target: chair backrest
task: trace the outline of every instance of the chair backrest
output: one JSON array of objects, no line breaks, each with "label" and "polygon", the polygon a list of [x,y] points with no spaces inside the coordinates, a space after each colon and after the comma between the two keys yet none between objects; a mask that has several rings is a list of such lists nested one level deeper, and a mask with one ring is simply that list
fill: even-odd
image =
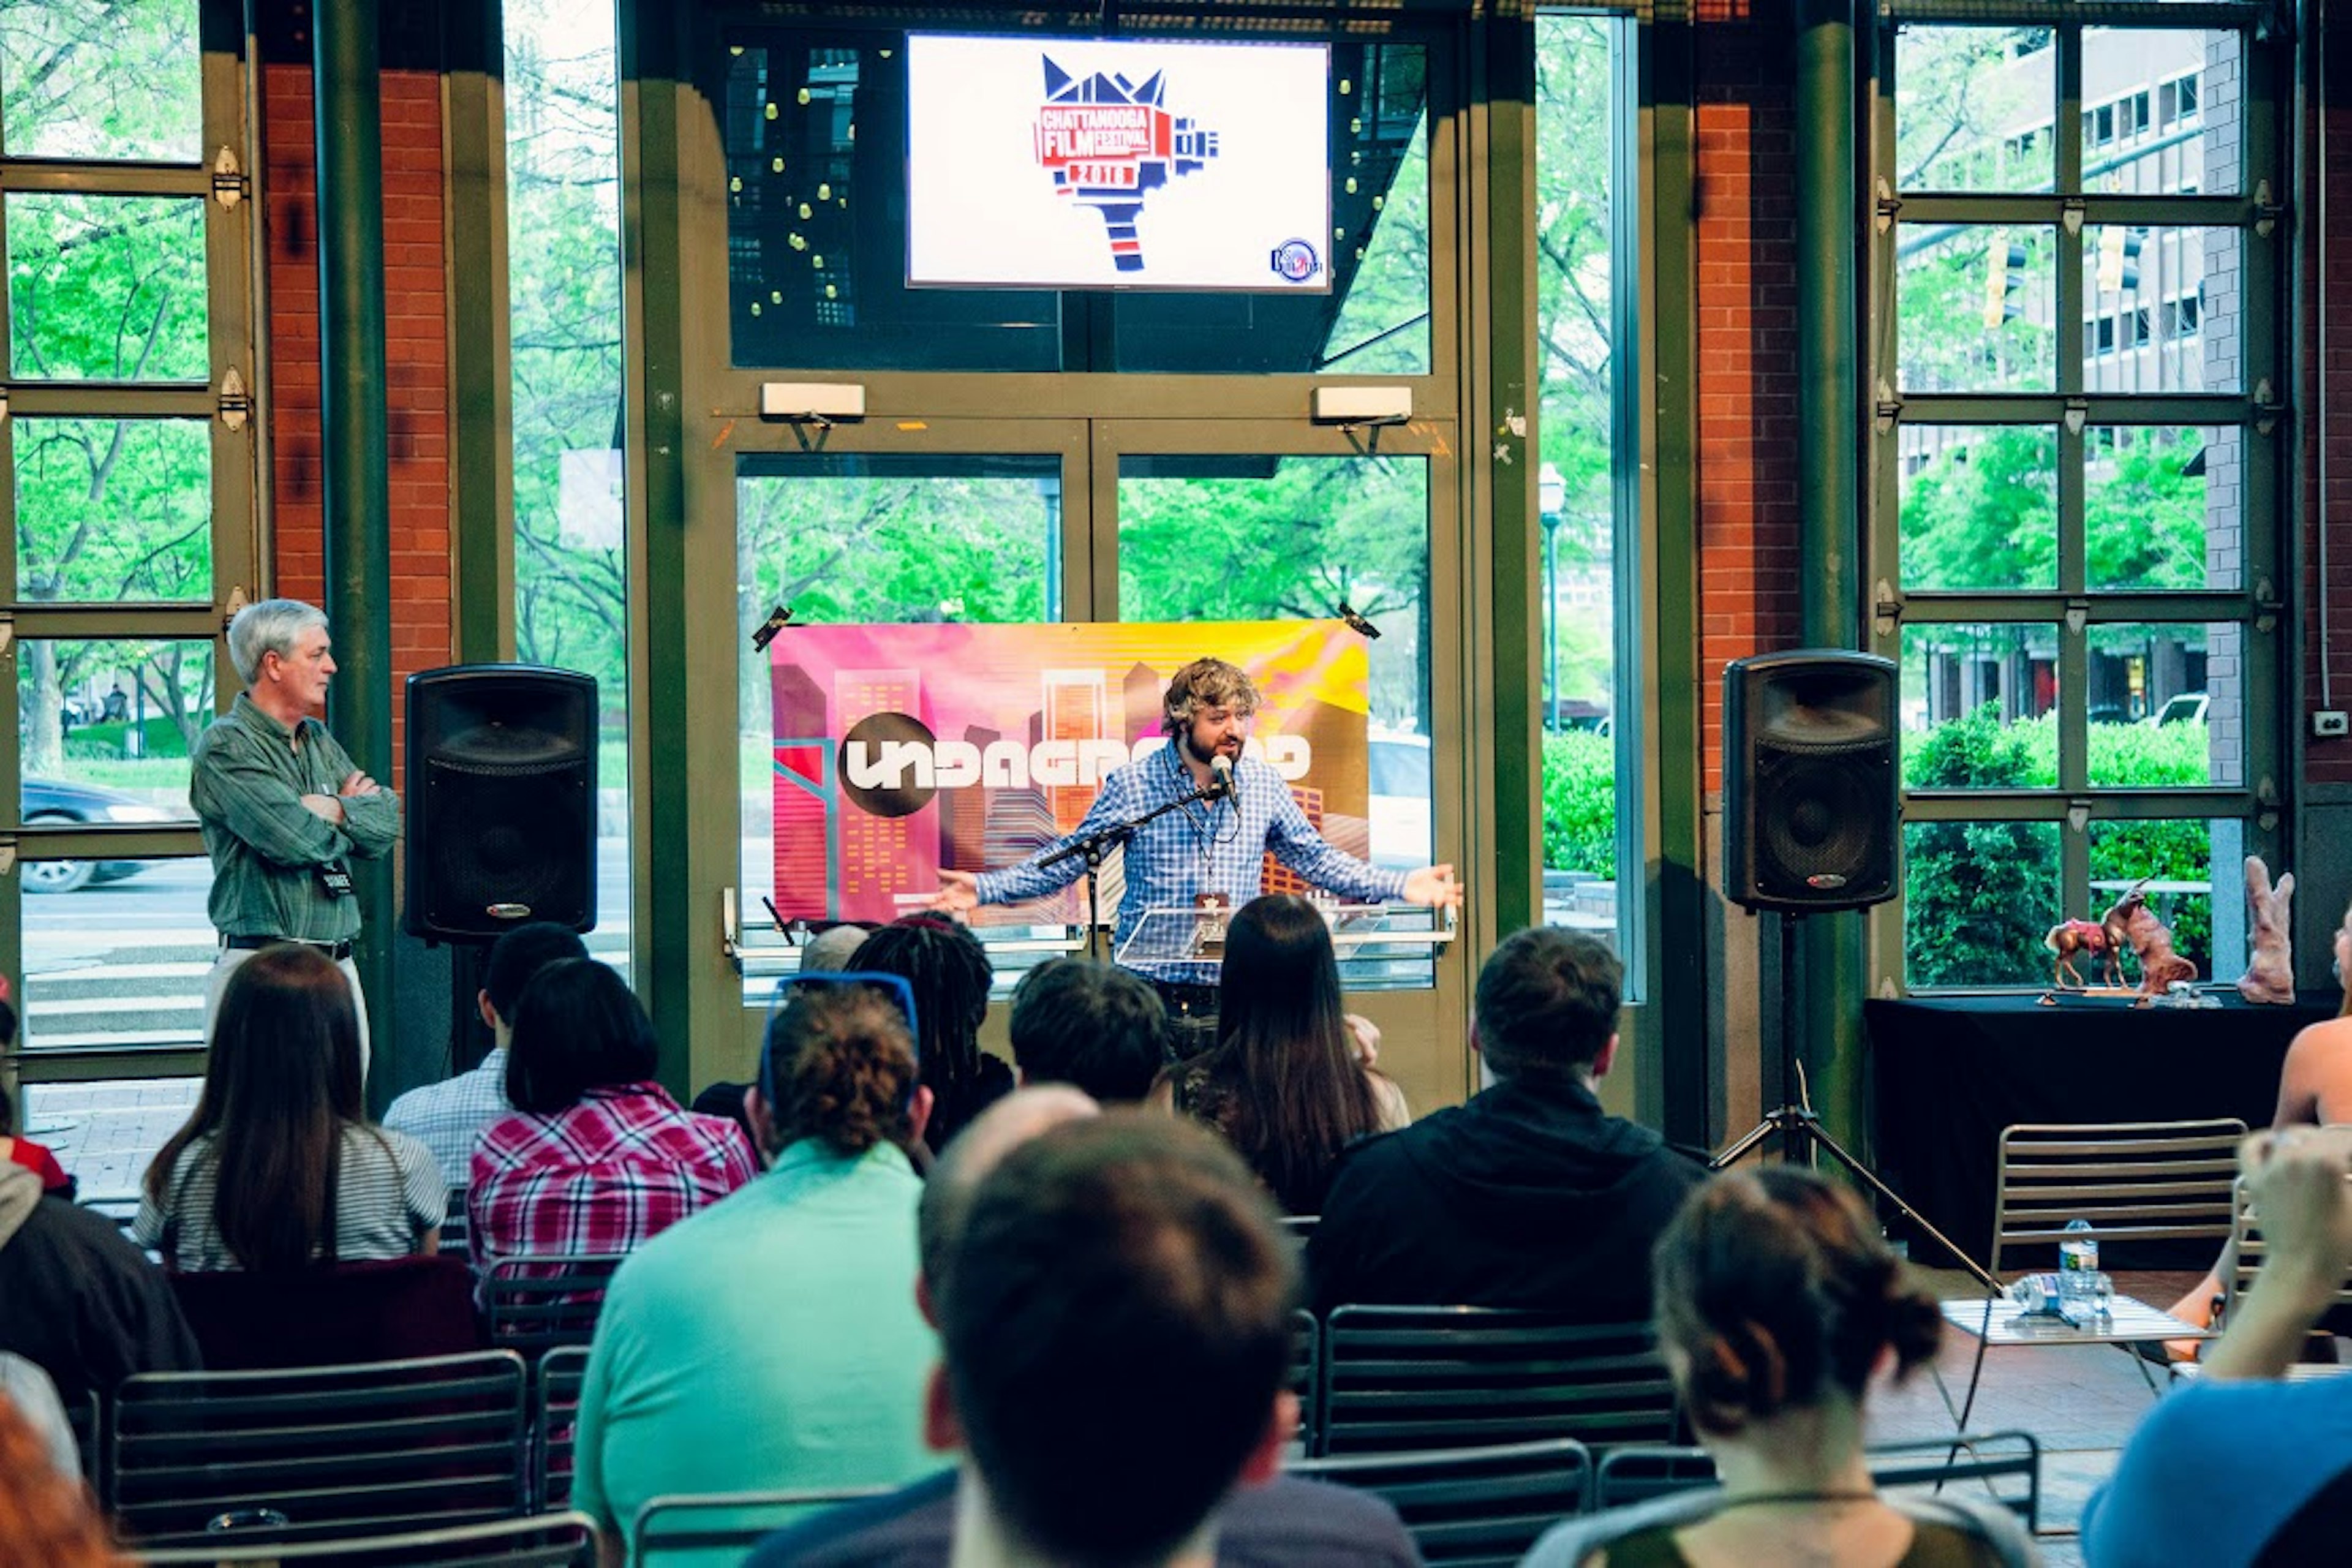
[{"label": "chair backrest", "polygon": [[473,1308],[471,1276],[462,1255],[441,1254],[279,1271],[177,1273],[170,1276],[173,1294],[198,1342],[205,1367],[219,1371],[317,1366],[463,1353],[482,1348],[481,1331]]},{"label": "chair backrest", "polygon": [[483,1304],[491,1346],[511,1349],[530,1358],[560,1345],[583,1345],[591,1342],[610,1277],[625,1257],[619,1254],[524,1255],[503,1258],[494,1263],[483,1283]]},{"label": "chair backrest", "polygon": [[354,1365],[263,1371],[140,1373],[120,1384],[109,1409],[105,1500],[125,1536],[150,1546],[312,1540],[469,1523],[517,1514],[526,1507],[524,1366],[512,1352],[478,1352],[465,1355]]},{"label": "chair backrest", "polygon": [[83,1479],[94,1493],[103,1495],[102,1405],[100,1395],[95,1389],[85,1392],[80,1397],[63,1402],[81,1465]]},{"label": "chair backrest", "polygon": [[568,1506],[571,1496],[578,1406],[590,1353],[589,1347],[574,1345],[551,1348],[540,1358],[533,1370],[532,1468],[531,1506],[542,1510]]},{"label": "chair backrest", "polygon": [[1316,1415],[1320,1392],[1320,1327],[1311,1311],[1302,1309],[1293,1312],[1294,1336],[1288,1386],[1299,1401],[1298,1453],[1302,1456],[1315,1452],[1314,1440]]},{"label": "chair backrest", "polygon": [[288,1544],[215,1544],[144,1552],[140,1561],[157,1565],[305,1563],[316,1568],[593,1568],[597,1560],[594,1522],[583,1513],[563,1513],[425,1531]]},{"label": "chair backrest", "polygon": [[[2019,1515],[2029,1533],[2039,1526],[2041,1453],[2037,1438],[2023,1431],[2002,1431],[1976,1436],[1916,1440],[1871,1446],[1865,1452],[1874,1482],[1882,1492],[1917,1491],[1934,1494],[1950,1489],[2005,1507]],[[1603,1511],[1643,1502],[1662,1495],[1712,1485],[1717,1478],[1714,1459],[1705,1449],[1696,1447],[1622,1447],[1601,1458],[1592,1488],[1594,1510]]]},{"label": "chair backrest", "polygon": [[2120,1247],[2125,1266],[2162,1267],[2173,1260],[2144,1244],[2196,1240],[2218,1244],[2230,1234],[2236,1149],[2248,1129],[2236,1118],[2189,1121],[2012,1125],[2000,1135],[1995,1229],[1990,1267],[1996,1275],[2019,1268],[2051,1268],[2067,1223],[2081,1217],[2103,1247],[2102,1265],[2115,1268]]},{"label": "chair backrest", "polygon": [[1323,1333],[1322,1393],[1316,1426],[1317,1456],[1463,1447],[1570,1436],[1592,1447],[1670,1441],[1677,1433],[1676,1396],[1648,1323],[1580,1324],[1550,1313],[1469,1307],[1341,1306],[1329,1313]]},{"label": "chair backrest", "polygon": [[1424,1563],[1453,1568],[1508,1568],[1517,1563],[1546,1529],[1561,1519],[1586,1510],[1594,1468],[1590,1449],[1571,1437],[1542,1441],[1440,1451],[1315,1459],[1291,1464],[1288,1472],[1373,1492],[1391,1503],[1413,1537]]},{"label": "chair backrest", "polygon": [[641,1506],[630,1529],[631,1560],[639,1568],[655,1568],[672,1556],[693,1562],[698,1554],[724,1552],[738,1554],[748,1552],[767,1535],[818,1510],[839,1503],[883,1494],[892,1489],[870,1487],[656,1496]]},{"label": "chair backrest", "polygon": [[[2223,1277],[2223,1319],[2244,1293],[2250,1289],[2267,1259],[2267,1247],[2249,1190],[2242,1179],[2233,1184],[2231,1247],[2234,1265]],[[2328,1310],[2330,1326],[2342,1323],[2352,1311],[2352,1273],[2338,1284],[2333,1306]]]}]

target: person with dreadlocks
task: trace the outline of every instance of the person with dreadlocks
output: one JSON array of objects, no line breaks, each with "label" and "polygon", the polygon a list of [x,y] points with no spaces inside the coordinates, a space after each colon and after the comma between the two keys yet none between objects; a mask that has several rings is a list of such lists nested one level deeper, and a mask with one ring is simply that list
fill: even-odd
[{"label": "person with dreadlocks", "polygon": [[940,1152],[965,1125],[1015,1086],[1010,1065],[980,1048],[977,1034],[986,1015],[993,971],[983,946],[966,927],[942,916],[918,914],[902,918],[874,932],[859,946],[848,966],[849,970],[891,973],[907,979],[915,997],[920,1080],[935,1098],[923,1140],[933,1153]]}]

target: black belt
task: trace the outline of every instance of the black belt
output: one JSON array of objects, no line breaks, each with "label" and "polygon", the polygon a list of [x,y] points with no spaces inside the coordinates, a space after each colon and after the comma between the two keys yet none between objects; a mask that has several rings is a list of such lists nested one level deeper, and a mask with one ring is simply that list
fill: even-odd
[{"label": "black belt", "polygon": [[353,941],[325,942],[289,938],[272,935],[231,935],[222,937],[221,945],[226,949],[236,951],[254,951],[288,942],[312,948],[338,962],[350,958],[354,952]]}]

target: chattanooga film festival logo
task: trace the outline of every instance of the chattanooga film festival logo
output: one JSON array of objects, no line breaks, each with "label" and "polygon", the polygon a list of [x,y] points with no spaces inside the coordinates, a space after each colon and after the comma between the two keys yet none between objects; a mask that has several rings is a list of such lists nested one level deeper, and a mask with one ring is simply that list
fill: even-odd
[{"label": "chattanooga film festival logo", "polygon": [[1165,72],[1156,72],[1138,88],[1122,76],[1101,73],[1075,78],[1045,58],[1043,62],[1045,99],[1038,112],[1035,141],[1039,163],[1052,174],[1056,195],[1098,210],[1107,224],[1115,268],[1121,273],[1141,272],[1145,266],[1136,226],[1147,192],[1167,184],[1171,177],[1198,172],[1218,151],[1216,133],[1200,129],[1192,119],[1171,115],[1163,106]]}]

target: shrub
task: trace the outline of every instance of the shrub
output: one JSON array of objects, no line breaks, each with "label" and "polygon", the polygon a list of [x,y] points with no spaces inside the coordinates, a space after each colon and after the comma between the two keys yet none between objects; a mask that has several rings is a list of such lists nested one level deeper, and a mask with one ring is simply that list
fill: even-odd
[{"label": "shrub", "polygon": [[[1909,825],[1905,831],[1906,978],[1915,986],[2018,984],[2037,973],[2042,962],[2041,944],[2059,882],[2058,846],[2054,828],[2045,823],[1932,822]],[[2001,727],[1995,705],[1988,704],[1918,736],[1905,749],[1904,775],[1909,787],[1923,789],[2029,787],[2034,762],[2025,737]]]},{"label": "shrub", "polygon": [[1546,734],[1542,742],[1543,767],[1542,781],[1544,864],[1547,869],[1580,870],[1609,880],[1617,876],[1615,750],[1613,738],[1587,731]]}]

